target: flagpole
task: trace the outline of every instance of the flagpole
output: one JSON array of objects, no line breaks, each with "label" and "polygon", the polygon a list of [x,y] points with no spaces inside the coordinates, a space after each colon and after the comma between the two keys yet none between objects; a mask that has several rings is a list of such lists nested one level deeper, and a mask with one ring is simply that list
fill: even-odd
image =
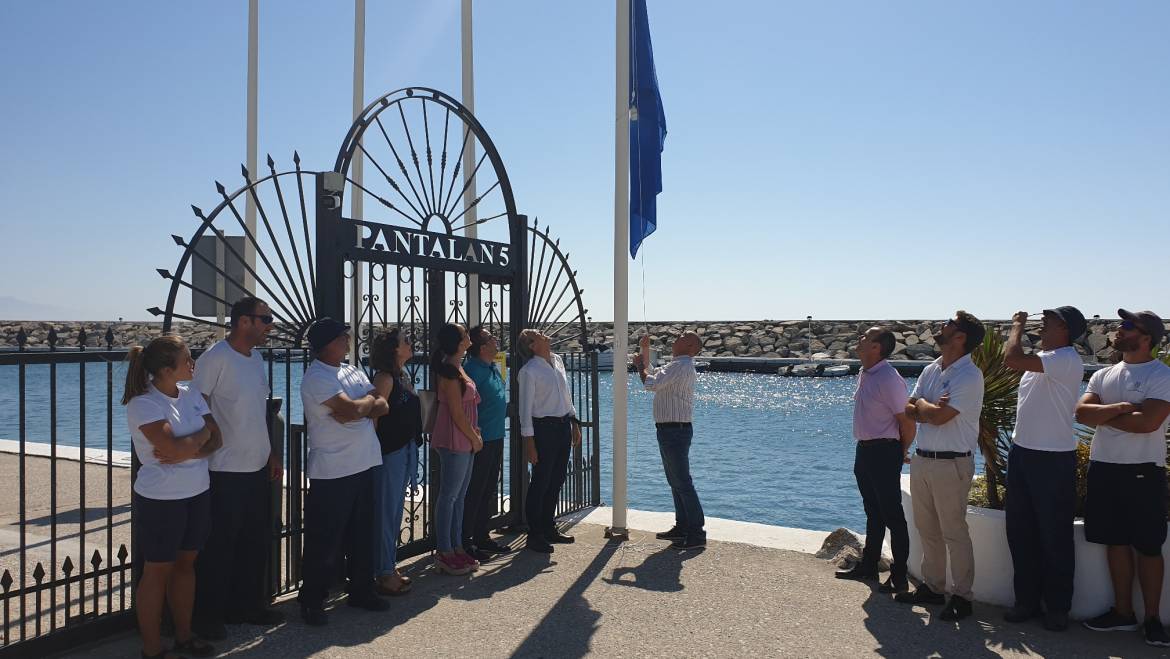
[{"label": "flagpole", "polygon": [[613,512],[612,525],[606,532],[607,537],[628,539],[627,520],[627,474],[628,316],[629,188],[630,133],[629,128],[629,90],[630,0],[616,0],[615,166],[614,193],[614,339],[612,351],[613,357]]},{"label": "flagpole", "polygon": [[[355,0],[352,113],[355,120],[364,108],[364,63],[365,41],[365,0]],[[358,342],[361,332],[363,285],[361,264],[355,261],[353,277],[350,322],[353,341],[350,347],[350,364],[359,365]],[[363,160],[360,148],[353,153],[349,175],[357,185],[351,186],[350,206],[353,219],[362,220],[364,201],[362,192],[357,186],[363,184]],[[361,235],[358,239],[360,244]]]},{"label": "flagpole", "polygon": [[[462,103],[473,116],[475,112],[474,95],[474,68],[473,49],[472,0],[461,0],[461,32],[462,78]],[[470,140],[464,153],[463,168],[465,186],[468,192],[463,195],[465,219],[465,236],[472,239],[477,238],[478,231],[477,218],[477,208],[475,204],[476,188],[474,173],[476,161],[475,140]],[[480,323],[480,300],[479,279],[477,275],[468,275],[467,307],[466,320],[470,327]],[[465,131],[470,129],[465,126]]]}]

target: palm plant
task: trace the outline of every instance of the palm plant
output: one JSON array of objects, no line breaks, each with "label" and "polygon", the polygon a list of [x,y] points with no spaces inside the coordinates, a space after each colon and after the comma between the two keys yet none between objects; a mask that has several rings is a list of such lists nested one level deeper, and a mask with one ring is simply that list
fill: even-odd
[{"label": "palm plant", "polygon": [[1004,366],[1005,342],[997,331],[988,331],[981,344],[972,354],[972,361],[982,370],[984,381],[984,396],[979,427],[979,447],[984,460],[988,502],[991,508],[1003,508],[998,487],[1007,483],[1007,463],[1016,417],[1018,389],[1022,374]]}]

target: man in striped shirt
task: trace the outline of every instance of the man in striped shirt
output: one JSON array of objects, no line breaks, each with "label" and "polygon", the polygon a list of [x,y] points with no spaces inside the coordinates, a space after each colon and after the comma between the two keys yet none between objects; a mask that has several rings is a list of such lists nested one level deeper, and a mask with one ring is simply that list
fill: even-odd
[{"label": "man in striped shirt", "polygon": [[650,336],[642,337],[636,364],[645,389],[654,392],[653,411],[661,457],[674,502],[676,522],[672,529],[657,534],[657,538],[672,540],[671,547],[679,550],[704,547],[706,539],[704,514],[690,474],[689,451],[693,436],[692,418],[696,372],[693,359],[700,351],[701,341],[695,332],[684,332],[672,345],[673,360],[664,368],[651,368],[649,364]]}]

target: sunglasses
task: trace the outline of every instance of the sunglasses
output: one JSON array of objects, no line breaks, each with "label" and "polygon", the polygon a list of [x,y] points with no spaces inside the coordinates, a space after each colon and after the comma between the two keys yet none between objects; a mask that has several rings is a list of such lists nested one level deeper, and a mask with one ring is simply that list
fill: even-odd
[{"label": "sunglasses", "polygon": [[274,316],[267,314],[252,314],[250,313],[241,315],[255,318],[259,320],[264,324],[268,325],[273,324],[274,320]]},{"label": "sunglasses", "polygon": [[1133,331],[1135,330],[1144,335],[1149,335],[1146,331],[1131,320],[1123,320],[1120,324],[1120,328],[1127,331]]}]

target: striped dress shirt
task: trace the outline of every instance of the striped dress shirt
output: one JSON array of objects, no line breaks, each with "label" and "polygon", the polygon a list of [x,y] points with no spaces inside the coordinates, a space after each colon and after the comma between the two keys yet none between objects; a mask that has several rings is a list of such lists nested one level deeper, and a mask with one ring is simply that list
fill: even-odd
[{"label": "striped dress shirt", "polygon": [[692,357],[685,355],[675,357],[666,367],[649,369],[644,384],[645,389],[655,393],[653,404],[654,422],[659,423],[690,423],[693,419],[693,409],[694,391],[697,375]]}]

